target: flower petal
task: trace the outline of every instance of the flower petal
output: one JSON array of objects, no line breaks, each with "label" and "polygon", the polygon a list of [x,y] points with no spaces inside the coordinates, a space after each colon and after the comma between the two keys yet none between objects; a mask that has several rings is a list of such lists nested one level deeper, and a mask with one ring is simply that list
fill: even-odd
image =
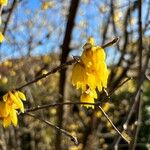
[{"label": "flower petal", "polygon": [[18,122],[17,113],[18,112],[14,109],[13,108],[10,114],[11,120],[14,126],[17,126]]},{"label": "flower petal", "polygon": [[8,116],[8,112],[6,108],[5,102],[1,101],[0,102],[0,118],[3,118]]},{"label": "flower petal", "polygon": [[13,101],[15,105],[12,106],[15,106],[15,109],[20,109],[23,113],[24,111],[24,106],[20,98],[16,95],[15,96],[15,92],[14,94],[11,92],[9,92],[10,97],[12,101]]},{"label": "flower petal", "polygon": [[17,91],[16,91],[20,99],[24,100],[25,102],[26,98],[26,97],[23,92]]},{"label": "flower petal", "polygon": [[4,128],[6,128],[11,124],[11,120],[10,115],[9,116],[4,118],[3,120],[3,124]]}]

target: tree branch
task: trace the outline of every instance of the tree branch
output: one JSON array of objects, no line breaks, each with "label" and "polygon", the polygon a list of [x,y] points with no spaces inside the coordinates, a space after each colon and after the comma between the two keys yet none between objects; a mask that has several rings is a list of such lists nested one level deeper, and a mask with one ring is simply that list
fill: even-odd
[{"label": "tree branch", "polygon": [[59,128],[59,127],[52,124],[50,122],[39,117],[34,114],[27,112],[25,112],[25,114],[34,118],[42,122],[43,122],[49,126],[57,130],[67,136],[72,140],[70,141],[73,141],[75,145],[78,145],[79,144],[77,138],[71,135],[70,133],[63,129]]},{"label": "tree branch", "polygon": [[128,143],[130,143],[130,141],[119,131],[110,119],[101,106],[98,106],[105,117],[109,122],[118,134]]},{"label": "tree branch", "polygon": [[[36,78],[31,81],[30,81],[23,85],[15,89],[16,90],[20,90],[27,86],[28,86],[46,77],[57,72],[58,71],[59,71],[65,68],[70,65],[72,65],[78,62],[79,61],[79,57],[74,56],[73,59],[72,59],[67,62],[56,67],[52,69],[46,74],[40,76]],[[113,40],[101,46],[103,48],[105,48],[111,46],[117,42],[119,38],[114,38]]]}]

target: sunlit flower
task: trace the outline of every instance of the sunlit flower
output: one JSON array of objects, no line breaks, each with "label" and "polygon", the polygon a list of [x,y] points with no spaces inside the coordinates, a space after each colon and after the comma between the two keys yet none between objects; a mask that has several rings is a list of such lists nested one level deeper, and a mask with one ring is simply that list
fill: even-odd
[{"label": "sunlit flower", "polygon": [[2,101],[0,101],[0,118],[3,118],[8,116],[8,112],[6,108],[6,103]]},{"label": "sunlit flower", "polygon": [[8,2],[8,0],[0,0],[0,5],[6,6]]},{"label": "sunlit flower", "polygon": [[25,96],[22,92],[18,91],[9,91],[8,93],[3,96],[3,100],[0,103],[0,118],[1,118],[3,122],[3,126],[6,127],[8,127],[11,123],[15,126],[16,126],[18,122],[17,115],[17,110],[21,110],[21,112],[24,112],[24,106],[22,102],[22,100],[26,100]]},{"label": "sunlit flower", "polygon": [[8,116],[3,118],[3,125],[6,129],[11,123],[12,122],[14,126],[17,126],[18,121],[17,116],[17,111],[11,107],[10,107],[8,111]]},{"label": "sunlit flower", "polygon": [[[97,98],[97,94],[95,90],[91,91],[88,92],[86,91],[82,93],[80,100],[81,102],[94,103],[94,98]],[[89,105],[91,104],[87,105],[89,104],[84,104],[81,106],[86,106],[87,108],[90,107],[94,108],[94,105]]]},{"label": "sunlit flower", "polygon": [[5,39],[2,33],[0,31],[0,42],[1,44],[4,40]]},{"label": "sunlit flower", "polygon": [[105,60],[105,54],[104,49],[99,46],[94,45],[94,40],[93,38],[89,38],[87,42],[83,47],[84,50],[80,58],[80,62],[76,64],[75,65],[72,72],[72,83],[77,89],[81,88],[82,92],[82,93],[86,93],[87,89],[90,89],[91,93],[89,94],[82,94],[81,97],[81,101],[87,102],[94,102],[94,98],[98,97],[96,96],[91,96],[95,93],[96,88],[100,91],[102,91],[102,88],[106,88],[107,86],[108,72]]},{"label": "sunlit flower", "polygon": [[86,89],[87,78],[87,74],[86,71],[85,66],[81,65],[83,64],[78,63],[76,64],[75,65],[72,71],[72,83],[75,87],[76,86],[77,89],[82,88],[82,89]]}]

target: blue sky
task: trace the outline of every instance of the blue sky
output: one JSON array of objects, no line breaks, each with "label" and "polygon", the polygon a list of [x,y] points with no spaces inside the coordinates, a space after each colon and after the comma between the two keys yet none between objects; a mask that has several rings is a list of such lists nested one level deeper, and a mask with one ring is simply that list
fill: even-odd
[{"label": "blue sky", "polygon": [[[43,44],[34,48],[31,54],[34,55],[39,55],[51,52],[60,52],[60,46],[63,40],[66,23],[66,18],[65,14],[62,18],[61,12],[68,3],[69,5],[69,0],[64,0],[63,3],[59,0],[53,4],[55,4],[53,8],[43,11],[40,9],[42,4],[40,0],[25,0],[20,3],[15,11],[13,15],[6,34],[6,41],[2,45],[0,53],[1,55],[1,61],[7,58],[18,57],[27,55],[28,46],[28,42],[30,39],[30,35],[32,36],[34,44],[35,43],[41,40]],[[76,55],[80,55],[82,51],[82,46],[86,41],[87,37],[92,36],[95,38],[97,44],[100,45],[102,41],[101,33],[102,31],[104,21],[108,14],[108,12],[102,13],[99,11],[101,6],[105,5],[106,1],[94,0],[89,0],[89,3],[81,2],[76,19],[76,26],[73,31],[72,37],[74,45],[77,45],[77,48],[74,48],[72,54]],[[107,48],[108,56],[108,63],[115,62],[118,60],[119,54],[115,48],[116,47]],[[148,3],[147,5],[148,0],[145,0],[143,4],[143,21],[144,21],[146,10],[147,12]],[[115,37],[112,32],[110,27],[108,35],[108,41]],[[52,25],[51,34],[49,39],[43,39],[50,29]],[[127,0],[124,1],[118,0],[116,1],[122,6],[128,4]],[[122,37],[122,32],[118,27],[118,36]],[[32,27],[29,28],[29,25],[25,25],[27,21],[30,25],[30,18],[32,22]],[[121,9],[123,16],[127,7],[126,6]],[[131,15],[137,20],[137,11]],[[87,25],[84,28],[78,27],[84,23],[85,21]],[[136,24],[130,27],[133,29],[138,29]],[[43,29],[41,26],[46,22],[46,25],[43,25]],[[149,35],[150,31],[145,34]],[[131,3],[135,1],[130,0]],[[137,34],[135,34],[136,39]],[[67,12],[67,9],[64,11]]]}]

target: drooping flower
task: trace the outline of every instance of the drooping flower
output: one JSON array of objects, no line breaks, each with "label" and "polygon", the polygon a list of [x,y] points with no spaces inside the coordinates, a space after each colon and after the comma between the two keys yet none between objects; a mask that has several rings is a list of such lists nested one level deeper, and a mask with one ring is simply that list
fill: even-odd
[{"label": "drooping flower", "polygon": [[[94,40],[93,38],[89,38],[87,42],[83,47],[84,50],[80,58],[80,62],[76,63],[72,71],[72,83],[77,89],[81,88],[82,92],[82,94],[80,100],[86,102],[90,102],[94,103],[94,98],[97,98],[96,94],[92,94],[97,92],[94,90],[99,89],[97,90],[102,91],[102,88],[106,88],[107,86],[108,72],[105,58],[105,56],[106,58],[104,49],[99,46],[94,45]],[[89,94],[85,92],[88,90],[90,90]],[[90,107],[86,105],[85,105],[85,106]],[[93,105],[89,105],[91,106]]]},{"label": "drooping flower", "polygon": [[[81,102],[94,103],[94,98],[97,98],[97,94],[95,90],[91,91],[89,88],[89,91],[87,91],[83,92],[80,98],[80,100]],[[84,104],[81,106],[86,106],[87,108],[90,107],[94,108],[94,105],[89,105],[91,104],[87,105],[89,104]]]},{"label": "drooping flower", "polygon": [[24,106],[22,102],[22,100],[26,100],[25,96],[22,92],[18,91],[10,91],[3,96],[3,100],[0,103],[0,118],[3,122],[3,126],[6,127],[7,127],[12,123],[15,127],[18,123],[17,114],[17,110],[20,110],[23,114],[24,110]]},{"label": "drooping flower", "polygon": [[6,6],[8,2],[8,0],[0,0],[0,5]]}]

